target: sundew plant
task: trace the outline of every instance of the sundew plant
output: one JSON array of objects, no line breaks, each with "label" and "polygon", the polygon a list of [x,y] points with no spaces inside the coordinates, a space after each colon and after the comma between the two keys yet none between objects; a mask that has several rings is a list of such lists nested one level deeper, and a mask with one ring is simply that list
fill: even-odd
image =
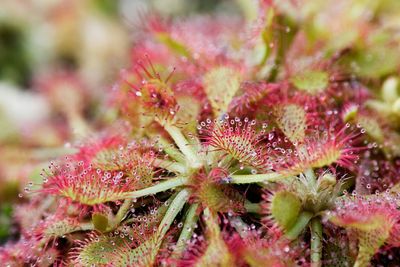
[{"label": "sundew plant", "polygon": [[18,230],[17,238],[6,243],[0,250],[1,266],[314,266],[400,266],[400,201],[399,197],[400,157],[399,30],[400,5],[397,0],[265,1],[240,1],[244,16],[202,15],[167,20],[151,13],[143,16],[131,52],[131,65],[122,71],[109,93],[107,123],[87,122],[78,117],[77,109],[86,102],[78,90],[74,91],[74,106],[60,100],[71,116],[71,124],[84,136],[73,143],[75,153],[56,158],[41,173],[42,183],[28,185],[20,195],[23,200],[14,210],[14,222]]}]

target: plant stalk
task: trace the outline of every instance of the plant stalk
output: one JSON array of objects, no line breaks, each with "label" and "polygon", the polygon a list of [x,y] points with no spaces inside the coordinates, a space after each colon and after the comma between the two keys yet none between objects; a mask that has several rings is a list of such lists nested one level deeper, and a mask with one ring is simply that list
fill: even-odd
[{"label": "plant stalk", "polygon": [[[142,257],[144,256],[144,260],[138,259],[137,262],[141,262],[140,266],[153,266],[157,255],[160,248],[162,244],[165,234],[166,234],[178,213],[180,212],[187,201],[190,195],[188,189],[184,189],[177,193],[176,193],[168,199],[172,201],[167,210],[159,226],[157,231],[154,236],[143,243],[132,251],[136,257]],[[143,255],[143,250],[150,254],[147,256]],[[131,266],[136,266],[135,264]]]},{"label": "plant stalk", "polygon": [[170,135],[180,150],[185,156],[187,159],[191,167],[195,168],[199,168],[201,166],[201,162],[193,148],[189,143],[179,128],[173,125],[166,123],[164,126],[164,128]]},{"label": "plant stalk", "polygon": [[275,182],[286,177],[286,175],[284,175],[277,173],[266,173],[264,174],[259,174],[239,175],[234,175],[230,176],[230,178],[229,183],[238,184],[258,183],[259,182]]},{"label": "plant stalk", "polygon": [[115,227],[123,220],[130,208],[132,203],[132,199],[125,199],[123,204],[120,207],[115,217],[114,222],[115,225],[113,226]]},{"label": "plant stalk", "polygon": [[170,189],[184,185],[188,183],[188,177],[184,177],[178,176],[179,177],[170,178],[155,185],[139,190],[131,192],[126,193],[126,198],[137,198],[149,195],[152,195],[161,192],[166,191]]},{"label": "plant stalk", "polygon": [[167,211],[160,224],[158,231],[161,238],[166,234],[178,213],[180,212],[187,201],[190,195],[188,189],[184,189],[179,192],[171,203]]},{"label": "plant stalk", "polygon": [[185,163],[185,158],[183,154],[172,144],[171,144],[166,140],[163,138],[159,138],[159,142],[160,146],[164,151],[167,154],[173,159],[183,164]]},{"label": "plant stalk", "polygon": [[154,161],[155,165],[155,166],[160,167],[174,173],[185,173],[186,171],[186,169],[184,165],[180,163],[176,162],[169,161],[167,160],[157,159]]},{"label": "plant stalk", "polygon": [[195,203],[195,204],[191,205],[185,216],[185,221],[183,225],[183,227],[178,240],[175,247],[174,253],[172,257],[175,258],[180,258],[182,253],[185,249],[186,243],[191,237],[194,231],[194,226],[196,223],[198,219],[198,215],[196,214],[199,204]]},{"label": "plant stalk", "polygon": [[322,265],[321,261],[322,253],[322,244],[321,240],[322,236],[322,226],[321,221],[319,217],[316,217],[311,220],[311,267],[321,267]]},{"label": "plant stalk", "polygon": [[303,211],[299,216],[296,222],[289,231],[287,231],[285,235],[288,239],[293,240],[295,240],[299,235],[307,226],[313,215],[311,212]]}]

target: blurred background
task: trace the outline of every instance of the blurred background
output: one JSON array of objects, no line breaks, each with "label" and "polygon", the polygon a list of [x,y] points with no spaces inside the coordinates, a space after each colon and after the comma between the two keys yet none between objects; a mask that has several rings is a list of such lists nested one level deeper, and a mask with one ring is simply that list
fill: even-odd
[{"label": "blurred background", "polygon": [[238,1],[203,0],[39,0],[0,0],[0,243],[4,242],[10,233],[12,203],[18,202],[18,195],[28,183],[40,179],[39,172],[48,164],[49,160],[59,155],[65,155],[71,150],[69,142],[76,140],[87,133],[87,121],[94,122],[94,127],[99,126],[112,115],[108,114],[106,96],[121,69],[129,64],[131,43],[135,41],[135,28],[144,23],[148,14],[156,12],[163,16],[176,17],[197,13],[219,12],[238,13]]}]

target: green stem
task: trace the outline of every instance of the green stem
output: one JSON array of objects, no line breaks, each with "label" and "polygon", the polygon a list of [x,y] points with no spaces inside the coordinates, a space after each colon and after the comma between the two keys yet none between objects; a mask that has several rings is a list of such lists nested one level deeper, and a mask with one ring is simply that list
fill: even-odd
[{"label": "green stem", "polygon": [[123,220],[130,208],[132,203],[132,200],[130,199],[126,199],[122,205],[120,207],[115,217],[114,222],[115,225],[113,226],[115,227]]},{"label": "green stem", "polygon": [[260,213],[261,211],[261,205],[258,203],[253,203],[249,201],[246,201],[244,205],[247,212],[250,213]]},{"label": "green stem", "polygon": [[174,178],[170,178],[155,185],[150,187],[135,191],[126,193],[126,198],[137,198],[149,195],[152,195],[161,192],[166,191],[173,188],[184,185],[188,183],[188,178],[186,177],[176,177]]},{"label": "green stem", "polygon": [[158,141],[161,147],[167,155],[168,154],[172,159],[176,160],[176,161],[184,164],[185,162],[185,158],[183,154],[177,149],[176,149],[174,145],[169,143],[168,141],[163,138],[160,138],[159,141]]},{"label": "green stem", "polygon": [[268,173],[264,174],[259,174],[239,175],[234,175],[230,176],[230,183],[239,184],[255,183],[262,182],[274,182],[286,177],[286,175],[284,175],[277,173]]},{"label": "green stem", "polygon": [[185,156],[189,162],[191,166],[195,168],[199,168],[201,166],[201,162],[193,148],[189,143],[179,128],[173,125],[169,125],[168,123],[164,125],[164,129],[168,132],[179,148],[180,150]]},{"label": "green stem", "polygon": [[149,240],[134,250],[138,250],[139,254],[142,251],[148,251],[150,255],[145,265],[148,266],[154,266],[154,261],[158,253],[158,251],[163,242],[163,239],[177,215],[182,209],[188,200],[190,195],[188,189],[184,189],[169,199],[173,199],[166,212],[161,222],[155,235],[153,240]]},{"label": "green stem", "polygon": [[311,212],[309,212],[303,211],[299,216],[296,222],[292,228],[288,231],[287,231],[285,235],[288,239],[293,240],[295,240],[299,235],[306,227],[311,219],[313,215]]},{"label": "green stem", "polygon": [[322,235],[322,225],[319,217],[316,217],[311,220],[311,267],[319,267],[323,264],[321,262],[322,250],[322,245],[321,241]]},{"label": "green stem", "polygon": [[175,247],[174,253],[172,257],[175,258],[180,258],[181,255],[185,248],[186,244],[186,243],[191,237],[194,231],[194,227],[198,219],[198,215],[196,214],[199,204],[195,204],[191,205],[185,216],[185,221],[180,235]]},{"label": "green stem", "polygon": [[154,162],[157,167],[160,167],[174,173],[185,173],[186,171],[186,169],[184,165],[180,163],[176,162],[168,161],[169,160],[156,159]]},{"label": "green stem", "polygon": [[182,189],[176,196],[171,203],[167,211],[160,224],[159,229],[158,228],[160,238],[162,238],[166,233],[169,229],[174,220],[177,215],[181,210],[187,201],[190,195],[188,190],[186,189]]},{"label": "green stem", "polygon": [[[174,194],[170,197],[168,201],[172,200],[157,230],[154,235],[132,251],[133,255],[133,261],[130,262],[129,266],[135,266],[140,262],[140,266],[154,266],[154,262],[157,256],[159,250],[163,242],[164,237],[174,220],[177,215],[181,210],[187,201],[189,197],[189,191],[186,189],[184,189],[179,192]],[[136,263],[136,265],[133,264]]]}]

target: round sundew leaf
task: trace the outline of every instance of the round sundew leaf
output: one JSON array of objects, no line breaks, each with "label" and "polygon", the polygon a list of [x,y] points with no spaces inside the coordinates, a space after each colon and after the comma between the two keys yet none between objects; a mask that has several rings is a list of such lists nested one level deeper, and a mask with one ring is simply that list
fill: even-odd
[{"label": "round sundew leaf", "polygon": [[368,232],[369,231],[373,231],[379,228],[385,223],[386,219],[386,218],[382,216],[378,215],[369,217],[365,216],[365,218],[360,219],[352,221],[350,220],[345,220],[342,218],[338,216],[334,216],[330,218],[330,221],[335,224],[339,226],[344,227],[356,229],[362,231]]},{"label": "round sundew leaf", "polygon": [[358,252],[357,259],[358,266],[367,266],[373,256],[389,237],[390,229],[391,228],[390,223],[387,222],[388,218],[382,216],[378,215],[368,218],[368,216],[362,220],[357,221],[345,220],[339,217],[331,217],[330,220],[333,223],[339,226],[344,227],[351,233],[358,238],[359,244],[358,243],[359,248]]},{"label": "round sundew leaf", "polygon": [[245,166],[251,166],[256,169],[261,170],[265,167],[265,162],[263,156],[262,157],[263,152],[261,147],[257,145],[262,135],[258,133],[253,129],[252,122],[249,123],[245,121],[232,123],[232,120],[230,123],[225,121],[225,122],[215,124],[208,138],[207,143],[215,149],[221,151],[235,159]]},{"label": "round sundew leaf", "polygon": [[241,78],[239,73],[235,70],[231,68],[227,67],[219,67],[212,69],[207,73],[206,73],[203,80],[204,84],[205,91],[215,114],[221,114],[227,111],[228,107],[236,93],[240,87]]},{"label": "round sundew leaf", "polygon": [[[109,266],[114,263],[115,259],[110,256],[121,248],[127,245],[123,243],[128,241],[117,237],[101,236],[97,236],[93,235],[87,240],[73,253],[72,258],[72,263],[76,266]],[[123,255],[118,255],[118,260],[122,263],[124,259]],[[129,263],[126,259],[125,266]]]},{"label": "round sundew leaf", "polygon": [[319,93],[323,91],[327,86],[329,81],[329,76],[326,72],[320,71],[307,71],[300,73],[293,77],[292,77],[291,81],[297,89],[308,92],[309,93],[314,95]]},{"label": "round sundew leaf", "polygon": [[47,192],[51,194],[63,196],[79,203],[91,206],[111,201],[115,201],[124,198],[126,193],[134,189],[136,184],[136,180],[130,179],[125,179],[122,172],[110,172],[93,169],[91,166],[87,167],[83,166],[79,167],[68,166],[62,171],[48,176],[48,182],[44,185],[43,192]]},{"label": "round sundew leaf", "polygon": [[276,110],[277,119],[276,121],[279,128],[291,142],[296,143],[303,141],[305,137],[306,121],[306,113],[304,109],[300,106],[295,104],[288,104],[290,105],[281,106]]},{"label": "round sundew leaf", "polygon": [[109,149],[107,150],[103,150],[97,153],[94,157],[92,161],[94,168],[99,168],[106,171],[116,171],[121,169],[121,166],[125,166],[129,163],[128,160],[130,159],[124,159],[125,161],[126,162],[122,161],[121,157],[118,157],[119,150],[115,149]]},{"label": "round sundew leaf", "polygon": [[370,261],[373,256],[385,242],[385,240],[389,237],[389,233],[383,226],[372,231],[357,233],[357,231],[355,231],[358,236],[359,240],[359,248],[355,266],[368,266],[370,263]]},{"label": "round sundew leaf", "polygon": [[374,195],[359,197],[344,197],[341,201],[336,203],[337,207],[328,217],[329,221],[338,226],[345,228],[348,233],[357,238],[359,250],[355,266],[365,266],[369,265],[370,259],[386,241],[390,237],[392,229],[397,222],[400,214],[396,202],[392,199]]},{"label": "round sundew leaf", "polygon": [[278,225],[286,231],[290,229],[296,221],[301,211],[302,204],[300,199],[294,194],[290,192],[286,191],[276,192],[272,197],[270,211],[272,216]]},{"label": "round sundew leaf", "polygon": [[325,133],[321,134],[314,131],[315,136],[311,132],[303,141],[303,143],[299,144],[296,148],[298,155],[297,159],[294,160],[294,164],[287,169],[298,173],[310,168],[319,168],[336,163],[346,168],[354,168],[354,165],[359,158],[358,152],[361,148],[353,145],[353,141],[357,139],[359,134],[354,131],[350,132],[345,129],[350,127],[346,126],[341,129],[333,129],[333,127],[326,128]]},{"label": "round sundew leaf", "polygon": [[106,266],[114,266],[118,267],[133,266],[141,267],[154,266],[159,246],[161,245],[161,240],[156,234],[145,241],[135,248],[131,248],[131,246],[126,242],[119,245],[111,252],[106,252],[108,258],[112,258],[111,264]]}]

